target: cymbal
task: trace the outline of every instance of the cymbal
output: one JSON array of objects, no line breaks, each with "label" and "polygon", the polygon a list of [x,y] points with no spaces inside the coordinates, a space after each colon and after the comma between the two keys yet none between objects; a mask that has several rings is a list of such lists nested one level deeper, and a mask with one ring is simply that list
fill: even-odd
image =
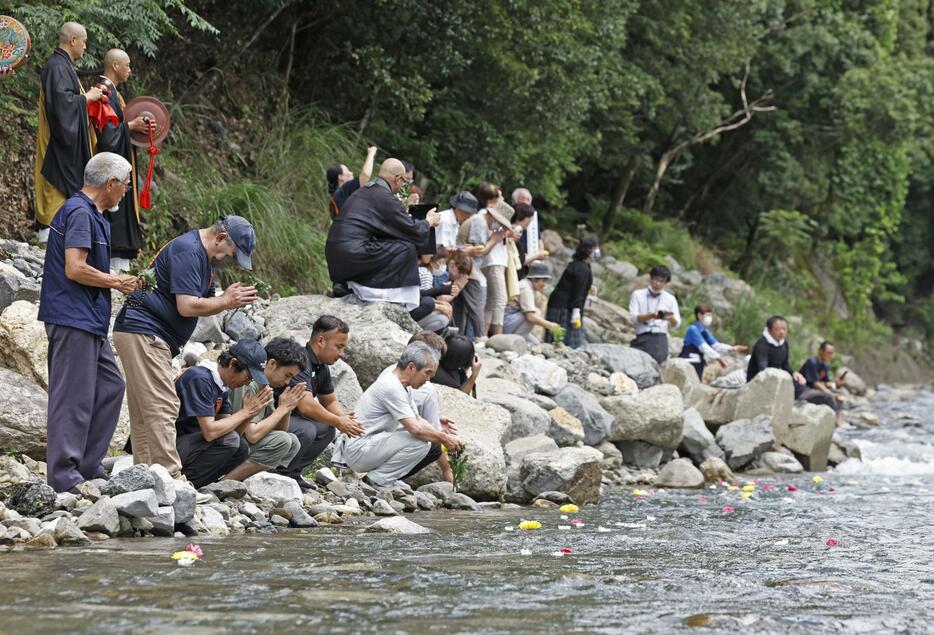
[{"label": "cymbal", "polygon": [[[156,124],[157,128],[152,140],[154,145],[159,146],[168,135],[171,127],[171,118],[168,110],[162,102],[154,97],[142,96],[134,99],[127,103],[124,112],[125,121],[130,121],[140,116],[153,120]],[[132,144],[139,147],[149,147],[150,141],[148,132],[131,132],[130,137]]]}]

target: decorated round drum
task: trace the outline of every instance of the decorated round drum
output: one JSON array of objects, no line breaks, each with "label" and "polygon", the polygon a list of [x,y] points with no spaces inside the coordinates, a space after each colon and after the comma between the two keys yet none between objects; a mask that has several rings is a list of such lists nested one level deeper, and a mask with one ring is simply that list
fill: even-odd
[{"label": "decorated round drum", "polygon": [[27,30],[18,20],[8,16],[0,15],[0,70],[16,69],[26,61],[31,49],[31,40]]}]

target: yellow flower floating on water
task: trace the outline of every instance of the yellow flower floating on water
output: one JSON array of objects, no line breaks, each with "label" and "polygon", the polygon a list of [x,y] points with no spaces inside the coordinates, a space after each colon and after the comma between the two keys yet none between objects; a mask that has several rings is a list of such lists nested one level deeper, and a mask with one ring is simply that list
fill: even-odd
[{"label": "yellow flower floating on water", "polygon": [[645,490],[641,489],[635,489],[631,492],[633,496],[648,496],[649,492]]},{"label": "yellow flower floating on water", "polygon": [[820,476],[816,475],[811,479],[814,484],[818,484],[822,483],[824,479]]},{"label": "yellow flower floating on water", "polygon": [[566,513],[575,513],[579,511],[578,505],[570,504],[566,504],[559,507],[559,511]]},{"label": "yellow flower floating on water", "polygon": [[752,497],[753,493],[750,491],[745,491],[740,494],[741,499],[748,499]]},{"label": "yellow flower floating on water", "polygon": [[533,530],[540,529],[542,526],[540,522],[536,521],[523,521],[517,526],[522,530]]},{"label": "yellow flower floating on water", "polygon": [[744,493],[754,492],[756,488],[754,484],[746,484],[742,489]]},{"label": "yellow flower floating on water", "polygon": [[739,490],[739,486],[734,485],[730,485],[728,486],[727,487],[728,491],[734,491]]}]

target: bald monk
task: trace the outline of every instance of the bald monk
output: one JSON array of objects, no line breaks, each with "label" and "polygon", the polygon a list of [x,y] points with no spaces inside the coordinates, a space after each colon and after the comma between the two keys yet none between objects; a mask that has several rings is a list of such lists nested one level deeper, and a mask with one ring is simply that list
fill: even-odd
[{"label": "bald monk", "polygon": [[402,304],[410,311],[418,308],[420,301],[417,249],[428,242],[430,230],[440,222],[440,215],[435,211],[429,212],[425,220],[417,220],[407,213],[403,204],[396,195],[407,182],[405,166],[397,159],[391,158],[382,162],[377,178],[350,196],[341,209],[341,221],[331,224],[326,243],[326,257],[331,277],[335,283],[345,283],[362,301],[386,301]]},{"label": "bald monk", "polygon": [[143,245],[140,224],[136,154],[130,139],[130,132],[147,133],[147,124],[141,116],[127,122],[124,115],[125,100],[118,90],[119,86],[127,81],[131,74],[130,58],[126,52],[120,49],[110,49],[104,57],[104,72],[99,81],[109,90],[108,102],[115,112],[120,124],[107,123],[98,136],[96,152],[110,152],[124,157],[132,165],[132,185],[116,209],[106,211],[105,215],[110,223],[111,239],[111,270],[118,273],[129,269],[131,260],[136,258]]},{"label": "bald monk", "polygon": [[42,70],[39,100],[39,120],[35,172],[36,202],[36,219],[40,242],[46,242],[48,238],[48,226],[63,203],[82,188],[84,168],[92,155],[96,139],[88,121],[87,103],[100,100],[102,93],[96,86],[85,92],[75,71],[74,62],[85,54],[87,43],[87,33],[83,26],[74,22],[65,22],[58,32],[58,45]]}]

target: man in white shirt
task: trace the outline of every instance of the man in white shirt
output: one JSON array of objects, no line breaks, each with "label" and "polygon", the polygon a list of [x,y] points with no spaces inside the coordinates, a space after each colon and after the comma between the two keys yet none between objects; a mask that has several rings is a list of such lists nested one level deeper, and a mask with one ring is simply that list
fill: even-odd
[{"label": "man in white shirt", "polygon": [[680,326],[681,320],[677,300],[672,294],[664,290],[671,279],[670,269],[660,265],[651,268],[649,287],[635,290],[631,295],[629,306],[630,318],[636,329],[636,338],[629,346],[643,351],[650,355],[660,364],[668,358],[668,333],[670,328]]},{"label": "man in white shirt", "polygon": [[421,388],[433,376],[438,364],[438,353],[422,342],[413,342],[406,347],[395,368],[382,374],[363,394],[356,406],[356,416],[366,432],[361,436],[353,439],[343,436],[337,440],[331,461],[336,465],[367,473],[366,481],[378,486],[387,486],[416,473],[439,458],[442,444],[449,450],[456,450],[461,442],[454,436],[438,430],[417,414],[412,391]]},{"label": "man in white shirt", "polygon": [[461,191],[452,197],[449,201],[451,208],[440,212],[441,220],[436,229],[436,243],[439,248],[452,249],[457,247],[457,236],[460,226],[478,212],[478,202],[475,196],[467,191]]}]

